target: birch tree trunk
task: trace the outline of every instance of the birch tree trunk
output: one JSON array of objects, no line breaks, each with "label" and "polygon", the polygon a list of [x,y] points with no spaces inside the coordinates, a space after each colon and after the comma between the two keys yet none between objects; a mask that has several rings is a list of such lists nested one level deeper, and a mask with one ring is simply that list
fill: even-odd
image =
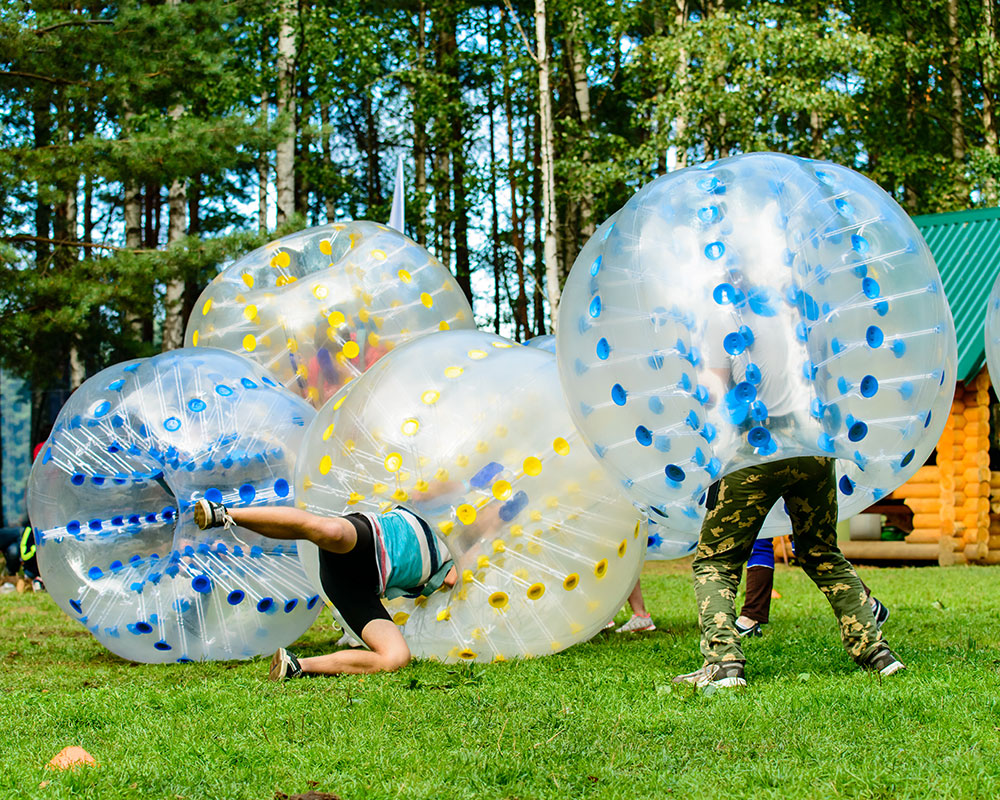
[{"label": "birch tree trunk", "polygon": [[294,23],[297,9],[295,0],[282,0],[279,9],[280,18],[276,67],[277,71],[277,86],[276,109],[280,115],[286,115],[284,135],[276,147],[275,168],[276,201],[277,209],[276,221],[279,226],[288,220],[294,212],[295,193],[294,188],[295,175],[294,165],[295,142],[297,127],[294,71],[296,51]]},{"label": "birch tree trunk", "polygon": [[[183,279],[177,275],[172,275],[166,280],[164,300],[165,314],[162,332],[161,351],[166,352],[183,346],[184,324],[182,309],[185,287]],[[175,177],[171,183],[168,195],[168,229],[167,242],[168,246],[182,239],[187,231],[187,203],[186,182],[181,178]],[[183,117],[184,107],[179,104],[170,108],[169,115],[175,125]],[[168,0],[168,6],[178,7],[181,0]]]},{"label": "birch tree trunk", "polygon": [[[1000,150],[996,114],[996,102],[995,98],[997,74],[996,52],[998,46],[994,8],[994,0],[982,0],[983,30],[981,50],[982,72],[982,118],[984,130],[984,148],[991,161],[995,160]],[[995,206],[999,200],[996,181],[991,172],[984,179],[982,189],[982,197],[988,206]]]},{"label": "birch tree trunk", "polygon": [[[677,143],[676,148],[676,167],[680,169],[687,167],[687,146],[686,142],[687,128],[687,106],[685,100],[687,89],[688,55],[685,49],[681,48],[678,53],[678,58],[676,68],[676,76],[677,86],[675,91],[678,98],[678,112],[674,122],[674,139]],[[687,24],[688,12],[688,0],[675,0],[675,28],[678,33],[682,33]]]},{"label": "birch tree trunk", "polygon": [[544,224],[544,255],[546,290],[550,312],[550,326],[553,331],[556,327],[561,290],[558,257],[558,224],[554,186],[554,136],[550,79],[550,61],[547,40],[546,0],[535,0],[535,24],[538,76],[542,200]]},{"label": "birch tree trunk", "polygon": [[[591,103],[589,82],[587,76],[587,65],[586,48],[580,40],[585,24],[584,13],[578,5],[571,10],[570,23],[567,38],[567,45],[571,50],[571,62],[573,86],[581,128],[587,143],[580,155],[585,169],[590,166],[591,155],[589,144],[591,133]],[[594,197],[591,185],[588,181],[581,189],[578,196],[580,224],[579,237],[584,243],[596,231],[596,225],[593,217]]]},{"label": "birch tree trunk", "polygon": [[951,154],[957,169],[955,177],[956,195],[955,202],[964,206],[967,202],[967,188],[965,177],[966,142],[963,118],[963,90],[961,78],[960,52],[961,46],[958,27],[958,0],[948,0],[947,7],[948,42],[947,68],[948,80],[948,92],[950,104]]},{"label": "birch tree trunk", "polygon": [[[416,241],[426,247],[427,181],[427,116],[423,106],[423,99],[415,90],[413,98],[413,153],[415,169],[415,183],[416,221],[415,225]],[[423,88],[426,66],[426,25],[427,15],[425,2],[419,2],[416,32],[416,60],[421,78],[420,85]]]}]

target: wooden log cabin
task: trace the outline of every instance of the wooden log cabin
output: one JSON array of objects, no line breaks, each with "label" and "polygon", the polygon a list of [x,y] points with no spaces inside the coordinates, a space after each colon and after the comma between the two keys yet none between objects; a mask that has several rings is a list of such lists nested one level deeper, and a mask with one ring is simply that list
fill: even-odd
[{"label": "wooden log cabin", "polygon": [[1000,450],[997,445],[1000,414],[985,364],[984,323],[988,297],[1000,267],[1000,209],[992,208],[914,217],[937,262],[955,321],[958,344],[958,380],[949,418],[934,453],[912,479],[867,511],[884,514],[889,523],[908,532],[904,541],[842,541],[842,550],[851,560],[877,560],[936,561],[942,565],[969,563],[1000,564]]}]

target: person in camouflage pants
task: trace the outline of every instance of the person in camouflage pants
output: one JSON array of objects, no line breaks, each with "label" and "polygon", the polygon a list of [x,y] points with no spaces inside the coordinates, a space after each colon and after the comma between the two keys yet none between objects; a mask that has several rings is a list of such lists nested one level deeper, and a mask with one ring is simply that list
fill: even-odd
[{"label": "person in camouflage pants", "polygon": [[835,612],[845,647],[858,664],[887,675],[903,667],[884,643],[866,594],[852,565],[843,557],[836,544],[837,505],[834,461],[828,458],[801,457],[744,468],[724,477],[709,490],[708,512],[703,523],[693,569],[705,667],[694,673],[674,680],[701,686],[713,683],[724,686],[744,685],[741,640],[735,625],[735,603],[740,576],[765,517],[777,500],[783,496],[791,519],[796,556],[806,572],[826,596]]}]

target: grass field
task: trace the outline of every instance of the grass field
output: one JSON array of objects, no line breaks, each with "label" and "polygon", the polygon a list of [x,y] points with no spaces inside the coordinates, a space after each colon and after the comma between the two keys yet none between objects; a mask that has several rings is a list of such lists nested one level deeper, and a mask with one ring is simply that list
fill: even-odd
[{"label": "grass field", "polygon": [[[1000,796],[1000,570],[993,568],[862,569],[862,576],[893,611],[884,631],[909,669],[886,680],[857,671],[841,648],[829,607],[799,570],[779,567],[771,626],[747,647],[749,689],[701,695],[671,687],[669,677],[700,665],[687,562],[647,564],[643,585],[658,631],[631,637],[605,634],[554,657],[499,665],[458,667],[418,662],[395,674],[268,683],[266,661],[158,666],[131,664],[113,656],[61,613],[47,595],[0,595],[0,700],[4,711],[0,736],[0,794],[7,798],[272,798],[315,790],[344,798],[785,798],[983,798]],[[100,767],[60,773],[43,768],[51,756],[70,743],[93,753]],[[331,631],[325,614],[296,647],[307,655],[325,651]]]}]

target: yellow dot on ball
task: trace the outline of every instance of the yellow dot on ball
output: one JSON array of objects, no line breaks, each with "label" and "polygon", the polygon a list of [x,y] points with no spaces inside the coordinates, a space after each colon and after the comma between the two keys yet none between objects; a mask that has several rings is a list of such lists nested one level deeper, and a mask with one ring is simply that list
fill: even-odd
[{"label": "yellow dot on ball", "polygon": [[559,456],[565,456],[569,454],[570,450],[570,446],[567,440],[561,437],[557,437],[553,442],[553,449]]},{"label": "yellow dot on ball", "polygon": [[477,443],[475,448],[478,453],[482,454],[486,453],[489,449],[489,444],[485,441],[481,440]]},{"label": "yellow dot on ball", "polygon": [[433,306],[433,297],[428,293],[425,292],[420,295],[420,301],[425,307],[430,308]]},{"label": "yellow dot on ball", "polygon": [[319,464],[319,471],[324,475],[328,474],[332,467],[332,458],[328,455],[324,455]]},{"label": "yellow dot on ball", "polygon": [[429,484],[426,480],[420,479],[415,483],[414,487],[416,491],[421,492],[427,492],[429,489]]},{"label": "yellow dot on ball", "polygon": [[380,338],[378,334],[372,332],[368,334],[367,340],[369,347],[377,347],[379,343]]},{"label": "yellow dot on ball", "polygon": [[253,352],[255,350],[257,343],[256,338],[251,334],[247,334],[243,339],[242,344],[244,349],[249,352]]},{"label": "yellow dot on ball", "polygon": [[577,573],[571,573],[563,580],[563,586],[565,590],[570,591],[576,588],[579,583],[580,577]]},{"label": "yellow dot on ball", "polygon": [[542,470],[542,464],[540,460],[534,456],[530,456],[524,460],[522,467],[525,474],[532,476],[536,476],[540,474]]},{"label": "yellow dot on ball", "polygon": [[487,357],[487,352],[483,350],[477,349],[472,350],[468,351],[468,357],[473,360],[479,360],[483,359]]},{"label": "yellow dot on ball", "polygon": [[258,311],[257,307],[255,305],[251,304],[245,307],[244,312],[244,316],[249,320],[253,320],[257,317]]},{"label": "yellow dot on ball", "polygon": [[624,557],[627,551],[627,540],[623,539],[620,543],[618,547],[618,553],[619,557]]},{"label": "yellow dot on ball", "polygon": [[340,311],[333,311],[328,318],[328,322],[331,327],[336,327],[342,325],[346,319],[345,315]]},{"label": "yellow dot on ball", "polygon": [[404,269],[400,269],[397,274],[400,280],[404,283],[410,283],[412,280],[412,276],[408,271]]},{"label": "yellow dot on ball", "polygon": [[203,306],[202,313],[203,315],[207,315],[211,310],[213,303],[213,298],[208,298]]},{"label": "yellow dot on ball", "polygon": [[243,273],[241,277],[245,285],[249,288],[253,288],[255,281],[254,276],[249,273]]},{"label": "yellow dot on ball", "polygon": [[447,470],[443,468],[439,468],[434,475],[434,479],[439,482],[446,482],[449,478],[449,474]]},{"label": "yellow dot on ball", "polygon": [[320,241],[319,248],[321,253],[328,256],[332,254],[332,245],[329,239],[325,239]]},{"label": "yellow dot on ball", "polygon": [[513,537],[520,537],[523,533],[523,526],[518,524],[511,527],[510,530],[510,535]]},{"label": "yellow dot on ball", "polygon": [[476,652],[469,649],[464,649],[458,652],[458,657],[467,660],[474,660],[477,656]]},{"label": "yellow dot on ball", "polygon": [[446,621],[450,619],[450,608],[446,607],[439,610],[436,617],[438,621]]},{"label": "yellow dot on ball", "polygon": [[321,300],[326,298],[328,295],[328,288],[324,285],[320,284],[315,286],[313,290],[313,294],[316,298]]},{"label": "yellow dot on ball", "polygon": [[495,539],[492,544],[492,548],[494,553],[502,553],[506,551],[506,547],[505,542],[501,539]]},{"label": "yellow dot on ball", "polygon": [[637,521],[634,530],[634,535],[633,533],[634,538],[638,538],[640,533],[641,527],[641,520]]},{"label": "yellow dot on ball", "polygon": [[384,464],[386,470],[390,472],[396,472],[402,467],[402,458],[400,454],[396,452],[392,452],[385,457]]},{"label": "yellow dot on ball", "polygon": [[199,332],[197,329],[193,331],[192,338],[192,345],[196,347],[198,346],[199,338]]},{"label": "yellow dot on ball", "polygon": [[541,583],[533,583],[528,589],[526,593],[527,597],[532,600],[537,600],[543,596],[545,592],[545,586]]},{"label": "yellow dot on ball", "polygon": [[401,429],[402,433],[407,436],[413,436],[419,431],[419,423],[417,419],[413,418],[409,418],[403,422]]},{"label": "yellow dot on ball", "polygon": [[348,501],[347,501],[349,505],[357,504],[365,499],[365,496],[356,492],[352,491],[349,496]]},{"label": "yellow dot on ball", "polygon": [[406,612],[400,611],[394,614],[392,618],[393,622],[398,626],[404,626],[408,620],[410,615]]},{"label": "yellow dot on ball", "polygon": [[495,498],[499,500],[506,500],[512,495],[512,486],[507,480],[497,480],[492,487],[492,492]]},{"label": "yellow dot on ball", "polygon": [[384,261],[387,257],[385,252],[380,249],[373,249],[370,254],[375,260]]},{"label": "yellow dot on ball", "polygon": [[298,344],[296,339],[292,338],[288,338],[286,342],[286,346],[289,352],[293,354],[298,353]]},{"label": "yellow dot on ball", "polygon": [[378,482],[372,484],[372,490],[373,494],[381,494],[385,492],[388,488],[385,484]]},{"label": "yellow dot on ball", "polygon": [[461,522],[466,525],[472,524],[476,519],[477,513],[474,507],[469,504],[460,504],[456,510],[456,514]]},{"label": "yellow dot on ball", "polygon": [[445,521],[440,524],[439,529],[445,536],[449,535],[454,528],[454,523],[450,521]]},{"label": "yellow dot on ball", "polygon": [[481,570],[486,568],[490,565],[490,561],[487,555],[480,555],[477,559],[477,569]]},{"label": "yellow dot on ball", "polygon": [[335,427],[334,423],[330,423],[324,431],[321,438],[325,441],[329,439],[332,435]]},{"label": "yellow dot on ball", "polygon": [[438,327],[440,331],[445,331],[450,330],[450,325],[445,321],[441,321]]},{"label": "yellow dot on ball", "polygon": [[469,465],[469,460],[467,456],[463,454],[459,454],[455,460],[456,465],[463,468]]},{"label": "yellow dot on ball", "polygon": [[500,610],[504,609],[507,605],[509,601],[508,595],[504,592],[500,591],[496,591],[489,596],[488,601],[489,605],[494,608]]},{"label": "yellow dot on ball", "polygon": [[357,314],[359,319],[362,323],[367,323],[370,317],[370,314],[367,308],[362,307],[358,310]]},{"label": "yellow dot on ball", "polygon": [[516,345],[511,342],[502,341],[500,342],[493,342],[492,346],[499,349],[507,349]]},{"label": "yellow dot on ball", "polygon": [[338,410],[342,406],[346,399],[347,395],[343,393],[338,399],[334,401],[332,408],[334,410]]},{"label": "yellow dot on ball", "polygon": [[348,341],[343,345],[342,351],[345,357],[349,359],[354,359],[359,355],[360,351],[359,345],[354,341]]},{"label": "yellow dot on ball", "polygon": [[447,378],[456,378],[462,375],[464,371],[464,368],[457,366],[450,366],[445,369],[444,373]]},{"label": "yellow dot on ball", "polygon": [[440,399],[440,393],[435,390],[426,390],[421,396],[422,402],[427,405],[433,405]]},{"label": "yellow dot on ball", "polygon": [[392,495],[392,499],[398,502],[405,502],[409,499],[409,495],[405,490],[401,488],[397,488]]},{"label": "yellow dot on ball", "polygon": [[594,568],[594,574],[598,579],[603,578],[607,571],[608,567],[608,563],[607,559],[602,559],[598,561]]}]

